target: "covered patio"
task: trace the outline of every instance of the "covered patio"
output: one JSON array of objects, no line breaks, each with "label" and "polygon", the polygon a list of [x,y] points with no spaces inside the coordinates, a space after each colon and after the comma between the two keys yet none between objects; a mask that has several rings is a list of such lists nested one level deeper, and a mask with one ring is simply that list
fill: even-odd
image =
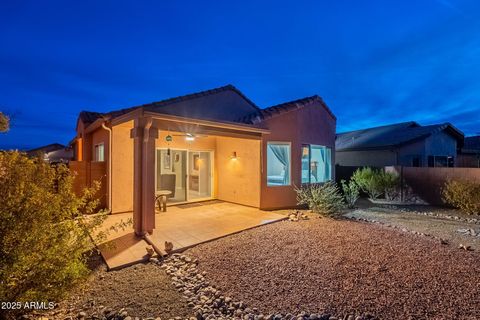
[{"label": "covered patio", "polygon": [[[174,251],[181,251],[192,246],[205,242],[210,241],[245,230],[285,219],[285,211],[263,211],[256,208],[215,200],[174,206],[169,206],[167,212],[156,212],[155,217],[155,229],[148,237],[158,249],[164,250],[165,241],[172,242]],[[146,249],[149,245],[144,239],[135,235],[134,229],[131,227],[126,230],[111,233],[105,243],[99,245],[100,251],[110,270],[120,268],[147,260],[148,258]],[[132,217],[131,213],[110,215],[104,223],[102,229],[106,230],[111,226],[121,221],[126,221]]]}]

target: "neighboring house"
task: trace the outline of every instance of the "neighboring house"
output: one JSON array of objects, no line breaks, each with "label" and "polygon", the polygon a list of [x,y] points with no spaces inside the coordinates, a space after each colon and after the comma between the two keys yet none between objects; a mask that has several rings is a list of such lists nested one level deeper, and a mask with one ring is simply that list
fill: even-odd
[{"label": "neighboring house", "polygon": [[380,167],[396,165],[419,167],[455,167],[457,148],[462,147],[464,136],[462,132],[449,123],[422,126],[415,122],[405,122],[396,124],[340,133],[336,137],[336,164],[344,166],[365,166]]},{"label": "neighboring house", "polygon": [[81,111],[77,123],[77,136],[73,143],[77,161],[107,161],[107,167],[109,208],[112,213],[133,212],[136,234],[153,231],[154,225],[154,194],[161,191],[169,193],[168,203],[179,203],[215,199],[266,209],[293,207],[297,204],[294,187],[306,183],[320,183],[334,178],[333,160],[335,143],[336,118],[318,95],[262,109],[258,107],[233,86],[229,85],[220,88],[106,113]]},{"label": "neighboring house", "polygon": [[50,163],[68,163],[73,157],[73,152],[72,148],[63,145],[58,143],[51,144],[40,147],[26,151],[29,156],[35,156],[40,155],[46,161]]},{"label": "neighboring house", "polygon": [[459,149],[458,158],[458,166],[463,167],[467,167],[480,168],[480,136],[472,136],[470,137],[465,137],[464,143],[463,147]]}]

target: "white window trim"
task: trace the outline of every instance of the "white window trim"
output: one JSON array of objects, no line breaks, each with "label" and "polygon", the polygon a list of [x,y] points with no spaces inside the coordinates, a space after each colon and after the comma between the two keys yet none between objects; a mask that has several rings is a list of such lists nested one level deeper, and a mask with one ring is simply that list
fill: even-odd
[{"label": "white window trim", "polygon": [[[293,186],[292,185],[292,144],[291,142],[281,141],[267,141],[266,150],[266,177],[265,175],[266,180],[266,184],[268,188],[285,187]],[[268,150],[269,144],[286,145],[290,146],[289,147],[289,176],[288,178],[289,184],[279,185],[269,185],[268,182]]]},{"label": "white window trim", "polygon": [[[98,143],[94,145],[94,161],[92,162],[105,162],[105,143],[103,142],[99,143]],[[102,147],[103,155],[103,160],[97,160],[97,155],[96,151],[98,146],[100,146],[100,144],[103,148]]]}]

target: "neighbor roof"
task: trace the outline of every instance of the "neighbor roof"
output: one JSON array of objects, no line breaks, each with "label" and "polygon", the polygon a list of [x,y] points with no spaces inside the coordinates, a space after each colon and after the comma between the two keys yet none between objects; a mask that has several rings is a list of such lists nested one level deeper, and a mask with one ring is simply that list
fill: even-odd
[{"label": "neighbor roof", "polygon": [[63,149],[67,147],[63,145],[58,143],[53,143],[51,144],[50,144],[32,149],[25,151],[29,154],[33,154],[38,152],[42,152],[47,153],[57,150]]},{"label": "neighbor roof", "polygon": [[446,131],[454,137],[458,142],[459,146],[463,145],[463,133],[459,130],[449,123],[422,126],[415,121],[406,122],[365,129],[341,133],[337,134],[336,139],[336,151],[343,151],[382,149],[396,147],[425,138],[437,132]]},{"label": "neighbor roof", "polygon": [[322,98],[317,95],[312,96],[287,102],[262,109],[259,110],[242,118],[238,119],[239,122],[250,124],[256,124],[267,119],[274,117],[278,115],[286,113],[293,110],[299,109],[316,102],[319,102],[324,109],[331,115],[333,119],[337,119],[336,118],[333,113],[328,107],[325,103]]},{"label": "neighbor roof", "polygon": [[480,136],[473,136],[469,137],[465,137],[464,141],[464,145],[462,149],[462,152],[467,153],[479,153],[480,151]]}]

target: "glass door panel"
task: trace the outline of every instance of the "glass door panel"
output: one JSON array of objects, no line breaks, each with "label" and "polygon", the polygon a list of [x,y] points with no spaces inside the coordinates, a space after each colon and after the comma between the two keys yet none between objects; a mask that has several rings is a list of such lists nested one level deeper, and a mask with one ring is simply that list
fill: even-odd
[{"label": "glass door panel", "polygon": [[211,163],[212,159],[211,152],[197,151],[189,151],[188,154],[188,199],[189,201],[199,199],[206,198],[210,198],[212,195],[212,167]]},{"label": "glass door panel", "polygon": [[182,202],[187,201],[187,185],[186,181],[187,173],[187,169],[186,165],[187,161],[187,151],[171,149],[167,150],[163,149],[157,149],[157,168],[156,191],[167,190],[172,192],[167,201],[168,203],[175,202]]}]

